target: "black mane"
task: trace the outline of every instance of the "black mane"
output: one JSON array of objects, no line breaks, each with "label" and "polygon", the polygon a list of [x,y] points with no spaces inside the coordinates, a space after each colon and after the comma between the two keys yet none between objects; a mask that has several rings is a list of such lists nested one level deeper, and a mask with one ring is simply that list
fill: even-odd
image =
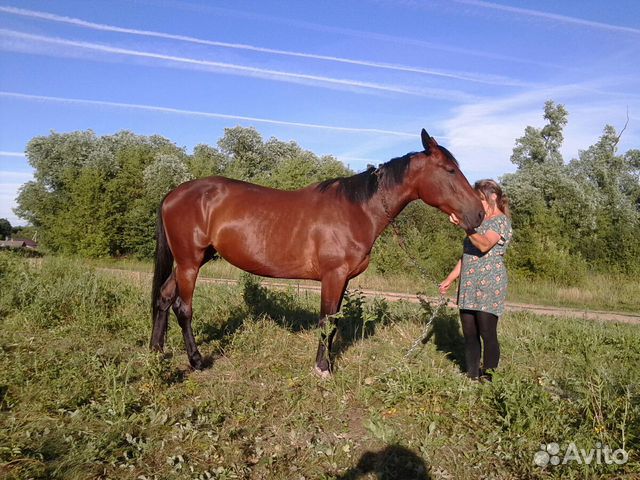
[{"label": "black mane", "polygon": [[455,165],[459,167],[459,164],[457,160],[453,155],[448,149],[444,147],[439,145],[439,149],[445,154],[446,158],[452,161]]},{"label": "black mane", "polygon": [[[392,159],[382,165],[377,169],[371,165],[366,171],[349,177],[343,177],[326,180],[319,183],[316,187],[319,191],[324,192],[328,191],[332,186],[336,186],[335,193],[345,196],[351,203],[363,203],[371,199],[378,190],[381,180],[385,187],[390,187],[402,183],[407,173],[411,157],[417,153],[413,152],[400,157]],[[378,169],[380,173],[376,173]]]}]

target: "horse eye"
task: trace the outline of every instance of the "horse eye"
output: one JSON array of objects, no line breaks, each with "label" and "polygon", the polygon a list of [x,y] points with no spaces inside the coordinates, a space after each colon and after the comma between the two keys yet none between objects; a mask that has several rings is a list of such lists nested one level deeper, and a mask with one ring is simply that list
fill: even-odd
[{"label": "horse eye", "polygon": [[447,172],[451,174],[455,174],[455,169],[450,167],[445,169],[447,170]]}]

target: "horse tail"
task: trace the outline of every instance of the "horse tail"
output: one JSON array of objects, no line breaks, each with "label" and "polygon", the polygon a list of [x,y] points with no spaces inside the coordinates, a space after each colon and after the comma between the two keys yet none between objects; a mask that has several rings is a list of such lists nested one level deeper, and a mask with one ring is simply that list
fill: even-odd
[{"label": "horse tail", "polygon": [[156,226],[156,244],[154,270],[152,286],[152,314],[153,312],[152,322],[155,322],[158,313],[161,290],[163,285],[172,273],[174,257],[167,240],[167,238],[162,217],[162,203],[158,210],[158,214]]}]

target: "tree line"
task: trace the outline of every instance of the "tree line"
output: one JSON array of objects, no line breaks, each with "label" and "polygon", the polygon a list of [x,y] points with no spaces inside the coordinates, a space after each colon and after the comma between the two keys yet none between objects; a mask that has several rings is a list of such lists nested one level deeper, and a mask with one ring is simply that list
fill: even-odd
[{"label": "tree line", "polygon": [[[26,147],[27,158],[34,171],[34,179],[21,187],[17,200],[16,214],[30,223],[38,232],[39,242],[53,252],[91,257],[112,256],[150,257],[154,253],[156,211],[165,194],[184,181],[211,175],[222,175],[276,188],[293,189],[318,181],[355,173],[332,156],[318,156],[294,143],[271,138],[265,141],[254,128],[229,127],[215,146],[197,145],[190,154],[162,136],[141,136],[125,131],[108,136],[98,136],[91,131],[57,133],[33,138]],[[571,282],[590,269],[640,274],[640,150],[630,150],[620,155],[617,151],[618,135],[613,127],[607,125],[596,143],[567,163],[560,153],[568,113],[564,107],[549,101],[544,106],[545,127],[541,128],[527,127],[522,137],[516,140],[511,160],[518,168],[500,179],[511,200],[515,238],[507,261],[516,274]],[[407,248],[435,275],[443,274],[456,261],[461,249],[461,232],[447,223],[446,217],[434,209],[413,203],[398,218]],[[407,270],[406,260],[391,232],[387,231],[374,247],[372,267],[382,273],[401,273]]]}]

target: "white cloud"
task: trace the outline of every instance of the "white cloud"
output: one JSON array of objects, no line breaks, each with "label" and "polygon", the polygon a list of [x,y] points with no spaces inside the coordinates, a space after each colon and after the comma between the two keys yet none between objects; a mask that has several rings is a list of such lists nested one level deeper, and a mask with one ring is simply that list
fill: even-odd
[{"label": "white cloud", "polygon": [[526,16],[540,18],[547,21],[572,24],[593,29],[605,30],[623,33],[640,34],[640,29],[587,20],[579,18],[536,10],[510,6],[479,0],[453,0],[457,3],[478,7],[486,9],[491,9],[515,14],[521,16]]},{"label": "white cloud", "polygon": [[[456,101],[470,101],[478,97],[458,90],[449,89],[387,84],[284,71],[187,57],[153,52],[129,49],[108,45],[26,33],[7,29],[0,29],[1,41],[0,46],[3,50],[42,54],[52,56],[78,55],[70,50],[97,52],[113,58],[129,57],[159,62],[164,66],[172,67],[177,66],[221,73],[230,73],[236,75],[329,88],[345,89],[353,92],[398,94]],[[91,60],[97,60],[92,55]]]},{"label": "white cloud", "polygon": [[349,64],[373,68],[420,74],[485,84],[508,86],[534,86],[532,83],[497,75],[493,75],[430,69],[398,64],[393,64],[311,53],[262,47],[251,45],[216,41],[188,36],[154,31],[126,28],[112,25],[90,22],[77,18],[56,15],[46,12],[36,11],[6,6],[0,6],[0,12],[60,23],[64,23],[83,28],[104,31],[164,39],[223,48],[242,50],[270,54]]},{"label": "white cloud", "polygon": [[243,121],[281,125],[304,128],[367,134],[396,136],[403,137],[414,137],[416,134],[399,131],[370,128],[347,127],[317,124],[285,121],[281,120],[225,114],[221,113],[187,110],[160,106],[104,101],[34,95],[12,92],[0,91],[0,97],[11,98],[30,101],[58,103],[94,107],[101,107],[147,111],[170,114],[221,119],[230,119]]},{"label": "white cloud", "polygon": [[26,182],[33,178],[33,174],[29,172],[4,171],[3,171],[0,171],[0,178],[2,179],[2,183],[0,185],[14,184],[18,183],[21,185]]},{"label": "white cloud", "polygon": [[[592,90],[593,85],[564,85],[546,89],[535,90],[515,95],[509,95],[487,101],[472,103],[455,108],[453,116],[444,123],[445,131],[450,138],[448,146],[455,156],[459,159],[464,171],[474,172],[480,175],[483,171],[490,172],[494,175],[513,171],[515,167],[509,160],[517,138],[522,137],[526,126],[542,127],[545,122],[543,117],[545,100],[550,100],[564,105],[569,113],[567,125],[564,130],[564,142],[561,151],[566,162],[577,157],[579,150],[588,148],[596,142],[606,124],[612,124],[621,130],[626,118],[626,106],[631,100],[633,110],[640,110],[640,104],[636,99],[623,96],[605,98],[584,94]],[[631,142],[627,139],[638,138],[639,131],[637,126],[630,126],[621,141],[620,149],[631,148]]]}]

